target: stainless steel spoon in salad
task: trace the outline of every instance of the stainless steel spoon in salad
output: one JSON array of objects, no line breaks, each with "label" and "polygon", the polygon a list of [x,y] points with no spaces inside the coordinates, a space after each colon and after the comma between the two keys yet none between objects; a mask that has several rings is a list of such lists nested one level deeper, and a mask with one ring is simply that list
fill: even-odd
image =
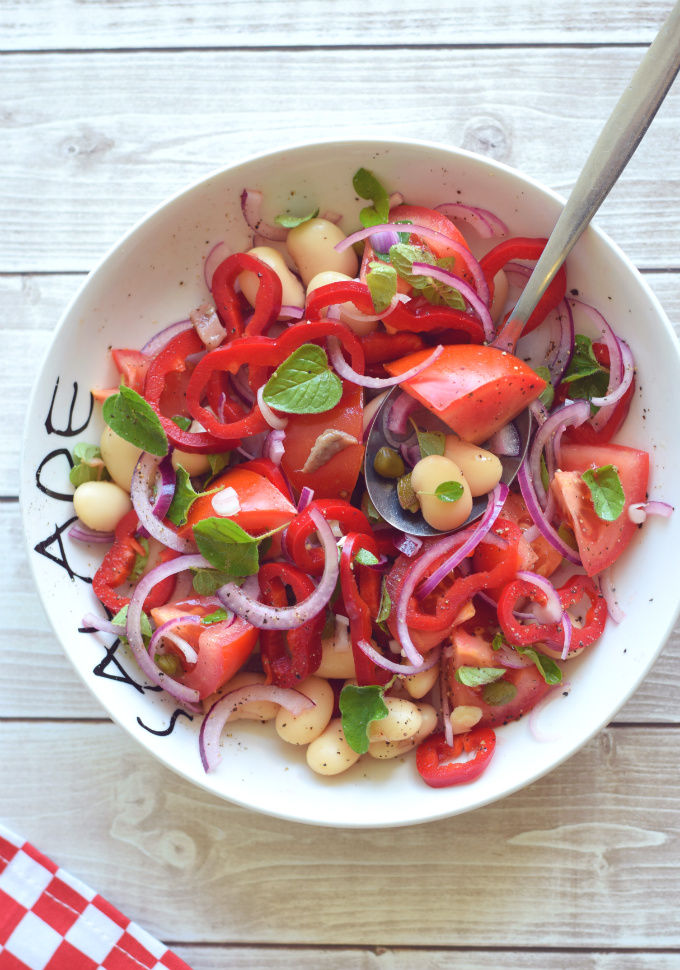
[{"label": "stainless steel spoon in salad", "polygon": [[[680,68],[680,0],[678,1],[648,50],[605,125],[582,170],[528,282],[508,320],[491,345],[513,354],[528,319],[565,259],[609,193],[637,148],[670,88]],[[394,482],[380,477],[373,469],[374,458],[381,447],[392,444],[386,437],[385,419],[400,390],[398,386],[387,396],[375,418],[366,444],[365,465],[367,490],[376,509],[385,521],[401,531],[420,536],[445,534],[432,528],[421,516],[402,509]],[[502,459],[504,483],[510,484],[516,476],[529,444],[531,432],[531,416],[528,410],[514,420],[521,440],[517,457]],[[483,514],[486,504],[486,498],[475,502],[469,518],[458,528],[463,528]],[[432,415],[428,414],[428,430],[452,431]]]}]

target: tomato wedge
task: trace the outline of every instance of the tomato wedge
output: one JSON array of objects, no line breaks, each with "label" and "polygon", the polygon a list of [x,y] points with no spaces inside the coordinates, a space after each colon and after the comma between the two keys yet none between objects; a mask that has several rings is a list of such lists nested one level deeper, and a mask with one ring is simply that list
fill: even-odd
[{"label": "tomato wedge", "polygon": [[[448,425],[464,440],[480,444],[487,440],[494,432],[508,423],[542,393],[547,384],[528,365],[515,356],[491,347],[469,344],[447,345],[437,360],[414,377],[404,382],[402,387]],[[411,354],[399,360],[383,365],[392,376],[397,376],[421,363],[432,352],[427,350]]]},{"label": "tomato wedge", "polygon": [[[630,505],[646,501],[649,475],[649,456],[647,452],[621,445],[609,444],[571,444],[561,446],[561,468],[556,472],[551,487],[561,510],[574,533],[583,565],[588,575],[593,576],[609,566],[619,557],[634,535],[637,526],[630,520],[628,512]],[[624,509],[614,522],[605,522],[596,515],[589,488],[580,477],[585,470],[611,464],[617,468],[625,496]]]},{"label": "tomato wedge", "polygon": [[[240,505],[240,509],[238,513],[226,517],[237,523],[247,532],[253,535],[258,535],[287,524],[293,519],[296,511],[289,499],[273,484],[264,476],[247,467],[248,462],[224,472],[212,482],[210,488],[221,486],[233,488],[237,493]],[[222,517],[213,508],[212,495],[207,495],[197,499],[191,507],[187,519],[187,525],[180,530],[180,534],[185,535],[197,522],[210,517]]]}]

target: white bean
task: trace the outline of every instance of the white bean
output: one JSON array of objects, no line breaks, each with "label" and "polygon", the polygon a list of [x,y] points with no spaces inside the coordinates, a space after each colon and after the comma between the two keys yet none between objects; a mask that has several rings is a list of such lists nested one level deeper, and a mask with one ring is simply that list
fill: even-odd
[{"label": "white bean", "polygon": [[454,734],[466,733],[468,731],[478,723],[482,716],[482,709],[476,706],[459,705],[450,713],[450,720]]},{"label": "white bean", "polygon": [[363,431],[365,433],[373,417],[389,392],[388,391],[384,391],[371,400],[364,408],[363,417]]},{"label": "white bean", "polygon": [[[180,464],[187,472],[192,477],[207,473],[210,469],[210,464],[207,455],[186,452],[176,449],[172,453],[171,462],[176,471]],[[197,421],[193,421],[188,430],[192,433],[200,432],[205,430],[203,426]]]},{"label": "white bean", "polygon": [[313,675],[295,686],[294,688],[315,702],[315,707],[297,716],[293,715],[283,707],[280,708],[276,718],[276,731],[283,740],[295,745],[307,745],[323,733],[331,719],[334,705],[334,695],[333,690],[326,680]]},{"label": "white bean", "polygon": [[116,434],[110,427],[106,426],[102,434],[100,442],[100,448],[103,460],[112,479],[118,485],[129,493],[134,469],[141,454],[142,450]]},{"label": "white bean", "polygon": [[340,679],[352,678],[356,676],[352,649],[335,650],[335,637],[322,640],[322,661],[316,672],[316,676],[325,678]]},{"label": "white bean", "polygon": [[333,247],[346,238],[344,233],[335,224],[323,219],[311,219],[290,230],[286,242],[288,250],[297,265],[300,275],[305,286],[318,274],[325,271],[339,272],[351,278],[357,276],[358,266],[358,259],[352,247],[339,254]]},{"label": "white bean", "polygon": [[132,509],[132,503],[128,494],[123,488],[113,482],[105,481],[91,481],[84,483],[77,488],[73,497],[73,501],[76,513],[82,522],[91,529],[103,532],[110,532],[114,530],[121,518]]},{"label": "white bean", "polygon": [[409,738],[397,741],[376,740],[369,743],[368,755],[380,760],[388,760],[406,753],[415,747],[435,730],[437,723],[437,712],[432,705],[425,703],[417,705],[422,720],[420,727],[416,733]]},{"label": "white bean", "polygon": [[[430,455],[418,461],[411,474],[411,483],[418,496],[423,517],[434,528],[443,531],[449,531],[463,524],[470,514],[472,507],[472,496],[468,485],[458,465],[445,456],[439,455]],[[437,486],[446,482],[459,482],[463,488],[462,498],[452,502],[442,500],[434,494]]]},{"label": "white bean", "polygon": [[416,699],[424,697],[432,688],[436,682],[439,675],[439,669],[437,664],[428,670],[417,673],[403,678],[404,685],[410,696]]},{"label": "white bean", "polygon": [[[275,248],[263,246],[250,249],[249,254],[255,256],[272,268],[282,282],[282,306],[304,306],[305,298],[304,290],[298,279],[289,270],[282,255]],[[255,306],[257,292],[259,288],[259,279],[255,273],[245,270],[238,278],[243,293],[251,306]]]},{"label": "white bean", "polygon": [[368,733],[370,741],[377,740],[397,741],[409,739],[420,729],[422,722],[422,716],[417,706],[411,701],[397,697],[385,697],[384,702],[388,709],[388,715],[383,719],[370,722],[368,729]]},{"label": "white bean", "polygon": [[345,738],[340,719],[335,717],[328,725],[321,735],[309,744],[306,750],[307,763],[311,769],[320,774],[330,776],[339,774],[351,767],[359,760],[360,754],[356,752],[350,747]]},{"label": "white bean", "polygon": [[[271,720],[276,717],[281,706],[271,701],[252,701],[238,707],[237,711],[229,718],[229,722],[241,719],[256,720],[264,722]],[[219,693],[212,698],[212,702],[221,696],[231,691],[255,684],[263,684],[267,681],[264,674],[253,672],[244,671],[238,673],[220,689]]]},{"label": "white bean", "polygon": [[500,459],[495,455],[479,446],[462,440],[454,436],[446,436],[444,454],[460,468],[470,488],[471,496],[476,497],[486,494],[494,488],[501,479],[503,471]]},{"label": "white bean", "polygon": [[[361,336],[377,330],[380,320],[363,320],[356,317],[362,312],[350,301],[346,301],[340,304],[340,320],[354,332]],[[307,286],[307,298],[316,289],[321,286],[340,281],[352,281],[353,278],[343,273],[328,271],[323,271],[315,275]],[[321,314],[325,316],[327,311],[323,309]]]}]

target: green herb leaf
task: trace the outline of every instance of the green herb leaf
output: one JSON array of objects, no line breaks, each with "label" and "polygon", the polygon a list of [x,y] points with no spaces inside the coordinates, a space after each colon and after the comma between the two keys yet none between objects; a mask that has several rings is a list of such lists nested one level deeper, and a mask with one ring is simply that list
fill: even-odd
[{"label": "green herb leaf", "polygon": [[196,492],[191,483],[190,476],[183,466],[178,465],[176,473],[176,485],[171,504],[167,513],[167,518],[178,527],[186,525],[190,508],[199,497],[211,495],[222,490],[224,486],[220,486],[204,492]]},{"label": "green herb leaf", "polygon": [[443,456],[445,451],[445,435],[441,432],[432,432],[420,431],[411,419],[411,422],[416,432],[421,455],[421,459],[433,454]]},{"label": "green herb leaf", "polygon": [[206,456],[210,465],[211,473],[211,479],[218,475],[228,464],[231,452],[222,453]]},{"label": "green herb leaf", "polygon": [[[146,613],[142,612],[140,620],[140,625],[142,637],[145,642],[151,639],[153,632],[150,621]],[[110,620],[114,625],[118,625],[124,627],[126,626],[128,606],[127,604]],[[123,643],[127,643],[127,638],[123,636],[118,637]]]},{"label": "green herb leaf", "polygon": [[603,521],[612,522],[619,518],[625,505],[625,495],[618,472],[615,466],[608,464],[595,469],[589,469],[583,473],[581,477],[588,487],[590,491],[596,515]]},{"label": "green herb leaf", "polygon": [[546,684],[555,685],[562,682],[562,672],[554,659],[543,654],[532,648],[521,648],[517,651],[530,658],[534,663],[543,677]]},{"label": "green herb leaf", "polygon": [[335,635],[335,614],[330,609],[326,608],[325,620],[321,635],[321,639],[324,640],[329,639]]},{"label": "green herb leaf", "polygon": [[551,374],[549,368],[544,366],[534,367],[534,372],[546,382],[546,386],[538,399],[543,406],[549,411],[553,404],[555,396],[555,390],[551,380]]},{"label": "green herb leaf", "polygon": [[99,446],[83,442],[79,442],[73,449],[73,458],[74,464],[69,473],[69,480],[76,488],[86,482],[93,481],[108,480],[110,477],[105,466]]},{"label": "green herb leaf", "polygon": [[361,565],[369,566],[378,564],[380,560],[368,550],[364,548],[360,548],[354,558],[354,562],[355,562]]},{"label": "green herb leaf", "polygon": [[341,690],[339,704],[343,731],[348,744],[356,752],[363,754],[367,752],[369,745],[368,728],[371,722],[385,718],[388,714],[388,708],[383,699],[385,688],[377,685],[363,686],[347,685]]},{"label": "green herb leaf", "polygon": [[233,521],[227,518],[211,517],[197,522],[192,528],[199,551],[212,566],[229,577],[254,575],[259,569],[258,542]]},{"label": "green herb leaf", "polygon": [[455,271],[455,258],[450,257],[437,259],[426,249],[406,243],[400,243],[390,247],[389,255],[390,260],[399,275],[433,305],[448,306],[458,309],[465,310],[466,306],[465,301],[458,290],[429,276],[413,273],[413,262],[424,263],[451,271]]},{"label": "green herb leaf", "polygon": [[573,356],[566,374],[562,379],[562,383],[570,383],[569,396],[573,399],[584,399],[589,400],[593,397],[604,396],[607,392],[609,380],[609,371],[601,366],[597,360],[592,349],[592,341],[586,335],[576,334],[575,339],[575,347]]},{"label": "green herb leaf", "polygon": [[240,577],[235,577],[225,572],[213,569],[203,568],[194,570],[193,583],[193,587],[196,593],[203,596],[212,596],[220,588],[230,582],[238,582]]},{"label": "green herb leaf", "polygon": [[494,707],[499,706],[503,706],[511,702],[517,696],[517,687],[509,681],[501,680],[484,685],[482,692],[483,701],[490,706]]},{"label": "green herb leaf", "polygon": [[343,389],[341,381],[329,367],[325,350],[313,344],[304,344],[284,361],[276,370],[265,386],[263,396],[265,403],[279,411],[296,414],[313,413],[321,413],[332,409],[338,404],[342,396]]},{"label": "green herb leaf", "polygon": [[121,384],[118,393],[107,398],[103,405],[103,416],[105,421],[114,432],[127,441],[149,453],[158,456],[165,456],[168,452],[168,440],[157,415],[143,397],[131,388]]},{"label": "green herb leaf", "polygon": [[507,644],[507,642],[503,633],[499,632],[494,635],[492,642],[492,649],[495,651],[501,649],[501,647]]},{"label": "green herb leaf", "polygon": [[155,654],[154,661],[161,671],[172,678],[177,678],[183,673],[183,669],[181,661],[179,657],[171,652],[164,654]]},{"label": "green herb leaf", "polygon": [[464,492],[463,485],[459,482],[450,481],[441,483],[435,489],[435,496],[441,500],[447,502],[456,502],[463,496]]},{"label": "green herb leaf", "polygon": [[275,223],[289,229],[295,228],[300,225],[310,220],[318,217],[320,209],[318,208],[307,215],[301,217],[285,214],[277,215],[274,219]]},{"label": "green herb leaf", "polygon": [[220,607],[213,612],[201,618],[200,622],[204,625],[210,625],[226,621],[230,615],[225,609]]},{"label": "green herb leaf", "polygon": [[469,687],[478,687],[493,683],[501,678],[506,672],[506,668],[491,668],[468,666],[460,666],[455,673],[455,677],[458,682]]},{"label": "green herb leaf", "polygon": [[374,309],[376,314],[383,313],[390,305],[397,292],[397,274],[393,266],[377,262],[369,263],[370,272],[366,276],[366,280],[370,293]]},{"label": "green herb leaf", "polygon": [[548,469],[546,459],[543,451],[540,456],[540,476],[542,485],[546,492],[547,492],[550,486],[550,481]]},{"label": "green herb leaf", "polygon": [[181,430],[186,431],[190,428],[192,422],[191,418],[186,417],[181,415],[176,415],[172,417],[173,423],[178,426]]},{"label": "green herb leaf", "polygon": [[360,168],[353,177],[353,188],[359,197],[373,202],[372,206],[362,208],[360,212],[360,218],[362,225],[366,228],[373,226],[387,223],[389,216],[389,195],[372,173],[364,168]]},{"label": "green herb leaf", "polygon": [[391,610],[391,598],[387,590],[386,579],[383,579],[382,584],[381,598],[379,610],[376,620],[377,624],[385,623],[389,618]]},{"label": "green herb leaf", "polygon": [[137,540],[144,550],[144,556],[136,552],[135,560],[129,575],[129,581],[132,583],[136,582],[141,576],[147,565],[149,557],[149,544],[147,539],[140,536]]}]

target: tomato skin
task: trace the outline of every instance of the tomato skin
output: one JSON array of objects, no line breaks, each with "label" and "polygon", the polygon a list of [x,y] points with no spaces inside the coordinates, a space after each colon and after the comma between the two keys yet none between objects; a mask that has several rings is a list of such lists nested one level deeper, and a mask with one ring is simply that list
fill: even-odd
[{"label": "tomato skin", "polygon": [[[574,532],[582,562],[588,576],[593,576],[609,566],[620,556],[634,535],[637,527],[629,518],[628,511],[630,505],[646,501],[649,475],[649,456],[647,452],[621,445],[609,444],[562,444],[560,468],[556,473],[551,488],[560,509]],[[614,522],[604,522],[595,513],[589,489],[580,476],[585,470],[610,464],[617,468],[625,496],[624,509]]]},{"label": "tomato skin", "polygon": [[[356,485],[364,455],[363,436],[363,395],[360,387],[343,380],[343,393],[340,401],[335,408],[320,414],[289,415],[281,467],[297,494],[306,486],[313,489],[315,498],[324,499],[338,498],[349,499]],[[360,443],[351,445],[337,454],[313,473],[305,473],[301,471],[317,438],[325,431],[330,428],[352,435]]]},{"label": "tomato skin", "polygon": [[[221,486],[234,488],[238,496],[241,508],[235,515],[225,517],[239,524],[245,531],[255,535],[261,534],[289,523],[295,515],[295,508],[287,497],[269,480],[248,467],[248,462],[226,471],[211,483],[211,488]],[[186,535],[198,521],[211,517],[224,517],[215,512],[212,503],[213,495],[206,495],[197,499],[191,507],[188,516],[187,524],[179,530],[180,535]]]},{"label": "tomato skin", "polygon": [[[535,558],[532,563],[527,562],[520,567],[524,569],[529,569],[547,578],[555,572],[562,562],[562,555],[540,535],[530,543],[530,548]],[[510,491],[499,516],[503,519],[509,520],[517,524],[523,532],[531,528],[534,524],[522,496]]]},{"label": "tomato skin", "polygon": [[[389,221],[394,222],[406,220],[417,226],[423,226],[449,237],[453,241],[469,250],[469,246],[463,235],[448,217],[441,213],[426,207],[402,204],[391,209],[389,215]],[[437,258],[454,257],[459,255],[453,248],[438,240],[425,239],[424,242]],[[399,231],[408,231],[407,226]],[[460,270],[456,269],[457,274],[461,275]]]},{"label": "tomato skin", "polygon": [[[447,345],[437,360],[415,377],[404,382],[401,386],[447,424],[464,440],[481,444],[523,410],[542,393],[547,383],[519,358],[491,347],[471,344]],[[384,366],[392,376],[397,376],[425,360],[431,351],[421,351]]]}]

